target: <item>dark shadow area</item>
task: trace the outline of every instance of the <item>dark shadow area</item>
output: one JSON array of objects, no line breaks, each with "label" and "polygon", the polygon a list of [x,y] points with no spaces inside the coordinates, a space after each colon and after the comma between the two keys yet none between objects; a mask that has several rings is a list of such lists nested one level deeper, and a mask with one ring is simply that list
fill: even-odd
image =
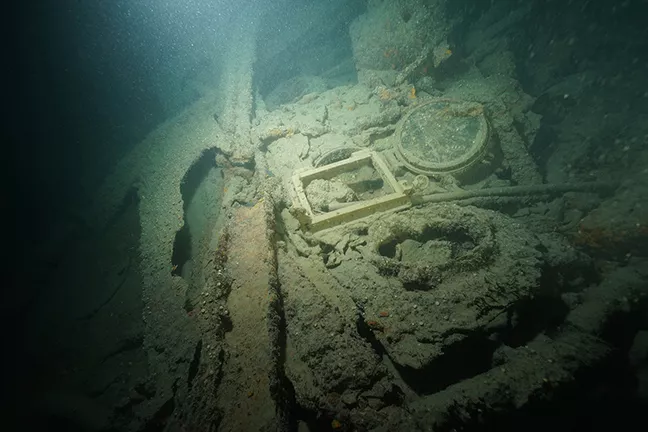
[{"label": "dark shadow area", "polygon": [[[18,342],[11,348],[26,355],[14,357],[21,360],[12,365],[12,372],[3,388],[12,392],[11,397],[4,400],[13,400],[12,412],[28,430],[57,430],[82,431],[95,430],[100,421],[93,413],[104,413],[106,407],[118,405],[120,396],[113,391],[118,382],[125,387],[135,387],[142,378],[138,366],[146,362],[142,347],[144,338],[142,316],[143,307],[139,269],[139,243],[141,231],[137,193],[132,189],[103,231],[77,239],[70,239],[56,269],[45,271],[40,293],[22,314],[23,319],[30,320],[24,329],[13,324]],[[111,335],[103,340],[96,339],[98,334]],[[124,407],[124,415],[129,416],[131,407]],[[56,309],[53,313],[42,314],[41,310]],[[79,376],[85,377],[81,383]]]},{"label": "dark shadow area", "polygon": [[645,322],[645,318],[634,312],[629,314],[620,313],[609,321],[602,333],[603,338],[610,343],[610,355],[599,363],[581,367],[571,383],[562,382],[557,387],[549,381],[545,383],[544,392],[533,396],[521,407],[501,407],[501,411],[495,413],[488,407],[477,404],[470,408],[474,411],[469,422],[464,421],[467,417],[465,412],[453,412],[446,422],[439,430],[448,432],[452,430],[475,431],[496,430],[504,432],[524,431],[543,432],[550,430],[558,432],[607,432],[611,430],[642,430],[648,406],[637,398],[637,379],[634,370],[628,362],[628,350],[632,343],[632,338]]},{"label": "dark shadow area", "polygon": [[189,369],[188,373],[187,382],[189,390],[191,390],[193,386],[193,382],[198,372],[199,367],[201,359],[202,348],[203,344],[202,340],[199,340],[196,346],[192,360]]},{"label": "dark shadow area", "polygon": [[532,298],[528,298],[518,303],[515,309],[514,314],[510,314],[507,328],[500,333],[501,341],[508,346],[515,348],[522,346],[534,339],[540,333],[545,331],[550,333],[561,325],[570,310],[568,306],[559,297],[543,296],[539,295]]},{"label": "dark shadow area", "polygon": [[[167,400],[153,416],[149,422],[145,426],[142,430],[142,432],[161,432],[165,430],[167,425],[168,419],[172,416],[176,406],[175,401],[175,394],[174,394]],[[175,393],[175,384],[174,386],[174,393]]]},{"label": "dark shadow area", "polygon": [[446,347],[441,355],[427,365],[420,369],[415,369],[394,364],[403,380],[419,395],[426,395],[438,392],[464,379],[470,378],[485,372],[491,368],[493,354],[499,343],[489,340],[485,335],[475,334],[466,337],[458,342]]},{"label": "dark shadow area", "polygon": [[[648,116],[648,105],[643,91],[637,91],[644,81],[648,59],[648,28],[645,24],[645,18],[648,14],[648,3],[636,1],[618,3],[608,0],[597,0],[584,3],[535,1],[527,18],[516,27],[516,37],[511,39],[510,47],[515,55],[517,75],[526,92],[537,98],[531,110],[542,115],[541,125],[530,150],[541,169],[545,170],[550,157],[565,141],[601,140],[590,145],[601,150],[589,150],[588,155],[573,167],[574,171],[590,172],[602,164],[608,166],[616,162],[605,158],[616,139],[632,135],[632,123]],[[591,138],[574,122],[575,117],[586,124],[596,119]]]},{"label": "dark shadow area", "polygon": [[[569,292],[579,292],[600,282],[600,275],[589,260],[581,262],[571,262],[567,264],[553,266],[545,265],[541,274],[539,291],[533,296],[519,301],[509,313],[506,327],[499,330],[498,340],[511,347],[520,347],[532,340],[539,334],[543,332],[551,334],[560,328],[571,309],[563,300],[561,294]],[[540,247],[543,253],[547,252],[545,247]]]},{"label": "dark shadow area", "polygon": [[331,423],[335,417],[332,414],[326,415],[320,411],[307,408],[308,407],[297,406],[294,411],[295,417],[297,420],[305,422],[310,432],[331,432]]},{"label": "dark shadow area", "polygon": [[[465,422],[457,418],[465,418],[465,413],[450,411],[449,421],[437,430],[444,431],[461,430],[466,432],[494,430],[505,432],[523,431],[542,432],[549,430],[559,432],[606,432],[612,430],[640,430],[645,418],[645,411],[648,407],[640,405],[633,396],[635,384],[633,376],[625,366],[621,356],[614,356],[605,364],[596,366],[582,372],[571,385],[563,383],[558,389],[547,384],[546,389],[551,395],[551,401],[541,396],[533,398],[523,407],[516,410],[512,408],[505,414],[485,414],[486,410],[478,413],[479,405],[475,406],[471,422]],[[611,370],[617,371],[611,374]]]},{"label": "dark shadow area", "polygon": [[[393,363],[400,376],[410,388],[420,395],[425,395],[437,392],[455,383],[487,371],[491,368],[493,354],[499,343],[491,340],[483,334],[473,334],[445,348],[443,354],[426,366],[420,369],[400,366]],[[382,326],[378,323],[365,320],[362,313],[363,309],[362,305],[357,305],[359,314],[355,324],[359,335],[369,342],[375,352],[381,357],[389,354],[375,335],[374,331],[382,331]],[[391,393],[392,400],[391,404],[400,405],[403,400],[400,388],[396,387]]]},{"label": "dark shadow area", "polygon": [[387,354],[382,344],[378,340],[373,332],[371,327],[367,321],[366,322],[363,315],[364,311],[363,305],[357,304],[358,310],[358,315],[356,321],[356,328],[360,336],[364,339],[369,342],[373,350],[381,357]]},{"label": "dark shadow area", "polygon": [[[190,226],[192,202],[199,188],[211,171],[217,167],[215,160],[216,150],[212,149],[204,152],[201,156],[191,167],[185,175],[181,183],[180,189],[183,201],[184,221],[183,227],[177,232],[175,237],[172,258],[172,274],[177,275],[183,275],[182,271],[187,262],[193,258],[194,252],[193,248],[195,244],[194,232]],[[214,191],[214,197],[219,196],[223,191]]]},{"label": "dark shadow area", "polygon": [[150,79],[149,62],[135,56],[128,42],[113,40],[128,23],[118,20],[124,10],[116,3],[93,4],[82,2],[45,0],[20,4],[11,14],[15,32],[11,44],[17,57],[12,59],[10,95],[12,108],[9,112],[9,145],[13,147],[16,167],[30,167],[16,170],[13,176],[17,193],[17,222],[25,227],[24,236],[35,243],[49,239],[51,230],[92,203],[96,187],[119,159],[154,127],[165,119],[164,109],[158,98],[154,82]]},{"label": "dark shadow area", "polygon": [[183,226],[176,234],[174,242],[172,257],[172,268],[171,273],[174,275],[181,275],[184,265],[191,259],[192,255],[191,236],[188,224],[186,222]]},{"label": "dark shadow area", "polygon": [[452,258],[456,259],[461,257],[476,247],[476,241],[466,232],[459,229],[447,229],[447,230],[430,227],[426,227],[422,233],[404,233],[400,236],[380,245],[378,249],[380,255],[389,258],[396,258],[397,252],[397,245],[408,239],[424,244],[429,241],[447,241],[452,243]]},{"label": "dark shadow area", "polygon": [[193,198],[198,188],[208,174],[209,170],[216,167],[215,156],[216,158],[216,149],[212,149],[204,152],[201,156],[191,167],[184,177],[181,183],[180,190],[182,195],[185,211]]},{"label": "dark shadow area", "polygon": [[295,407],[297,406],[294,385],[285,373],[285,367],[287,355],[287,327],[283,299],[283,295],[280,284],[276,283],[273,290],[277,296],[277,300],[271,305],[274,315],[273,319],[276,333],[277,357],[275,360],[274,373],[276,374],[277,384],[271,387],[271,393],[277,407],[277,412],[284,423],[284,427],[290,431],[297,430],[297,418],[295,418]]}]

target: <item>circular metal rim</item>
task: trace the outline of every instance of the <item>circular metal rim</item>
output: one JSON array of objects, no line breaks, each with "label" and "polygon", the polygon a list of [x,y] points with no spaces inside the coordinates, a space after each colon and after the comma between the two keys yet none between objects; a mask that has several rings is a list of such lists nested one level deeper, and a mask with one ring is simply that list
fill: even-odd
[{"label": "circular metal rim", "polygon": [[[401,138],[403,130],[403,126],[409,117],[424,107],[430,104],[442,102],[451,103],[460,103],[471,102],[442,98],[435,98],[417,106],[405,115],[400,121],[396,129],[396,145],[399,158],[404,165],[414,172],[421,174],[431,175],[438,174],[450,174],[465,171],[476,162],[480,159],[484,157],[488,150],[488,144],[490,132],[489,124],[483,111],[479,116],[480,130],[481,137],[477,136],[482,144],[474,146],[465,156],[452,161],[438,164],[428,164],[416,157],[411,155],[403,148]],[[484,106],[474,101],[474,103],[483,107]]]}]

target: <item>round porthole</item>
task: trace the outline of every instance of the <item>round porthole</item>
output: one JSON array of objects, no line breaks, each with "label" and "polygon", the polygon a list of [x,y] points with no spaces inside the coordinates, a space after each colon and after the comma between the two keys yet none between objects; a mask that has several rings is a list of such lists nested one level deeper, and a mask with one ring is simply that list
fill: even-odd
[{"label": "round porthole", "polygon": [[431,176],[442,174],[460,174],[469,170],[471,166],[481,161],[488,152],[489,127],[482,105],[478,103],[441,99],[436,99],[418,106],[403,117],[396,130],[398,156],[406,167],[416,173]]}]

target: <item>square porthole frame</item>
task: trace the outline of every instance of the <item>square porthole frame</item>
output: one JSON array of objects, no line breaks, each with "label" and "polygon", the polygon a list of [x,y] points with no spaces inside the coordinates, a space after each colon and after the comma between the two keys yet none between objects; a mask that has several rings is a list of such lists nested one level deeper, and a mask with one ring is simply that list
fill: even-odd
[{"label": "square porthole frame", "polygon": [[[293,206],[299,208],[305,217],[299,219],[303,229],[314,232],[333,227],[381,212],[388,211],[397,211],[407,209],[412,205],[410,197],[411,187],[405,186],[396,179],[382,157],[374,151],[361,150],[352,154],[349,158],[317,168],[295,172],[292,177],[293,195]],[[381,177],[385,185],[389,186],[393,192],[383,196],[360,202],[345,207],[321,214],[316,214],[313,210],[307,197],[305,189],[311,181],[318,179],[328,180],[340,174],[357,168],[366,164],[371,164]]]}]

